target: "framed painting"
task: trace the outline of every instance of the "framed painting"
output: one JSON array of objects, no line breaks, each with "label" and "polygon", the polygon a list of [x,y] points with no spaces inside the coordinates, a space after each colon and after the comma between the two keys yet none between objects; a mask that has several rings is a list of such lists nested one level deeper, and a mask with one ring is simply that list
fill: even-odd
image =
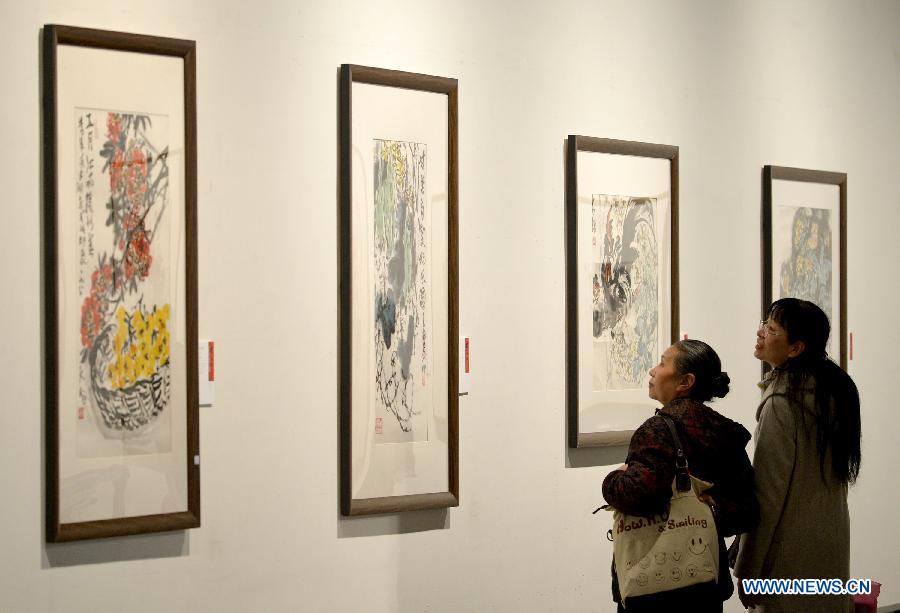
[{"label": "framed painting", "polygon": [[46,25],[42,39],[46,405],[46,540],[57,542],[191,528],[200,525],[197,343],[195,42],[56,25]]},{"label": "framed painting", "polygon": [[340,66],[340,296],[339,339],[340,356],[341,514],[358,515],[458,506],[458,468],[457,125],[457,80],[355,65]]},{"label": "framed painting", "polygon": [[763,169],[762,236],[762,319],[772,301],[785,297],[799,298],[813,302],[825,312],[831,324],[831,334],[826,350],[842,368],[847,368],[847,306],[846,283],[847,258],[846,254],[847,236],[846,204],[847,196],[847,174],[841,173],[766,165]]},{"label": "framed painting", "polygon": [[674,146],[569,135],[566,152],[566,363],[568,440],[570,448],[626,445],[635,430],[659,404],[648,397],[648,370],[658,362],[660,354],[678,337],[678,148]]}]

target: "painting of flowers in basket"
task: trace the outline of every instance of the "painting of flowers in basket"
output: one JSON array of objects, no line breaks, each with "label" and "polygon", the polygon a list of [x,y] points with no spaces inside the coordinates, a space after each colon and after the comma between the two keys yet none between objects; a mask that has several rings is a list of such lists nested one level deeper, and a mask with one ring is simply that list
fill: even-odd
[{"label": "painting of flowers in basket", "polygon": [[78,108],[76,115],[76,159],[78,215],[78,295],[80,306],[80,347],[78,403],[78,456],[85,457],[160,452],[171,450],[170,406],[170,324],[172,316],[168,257],[170,236],[167,208],[169,204],[169,175],[166,116]]}]

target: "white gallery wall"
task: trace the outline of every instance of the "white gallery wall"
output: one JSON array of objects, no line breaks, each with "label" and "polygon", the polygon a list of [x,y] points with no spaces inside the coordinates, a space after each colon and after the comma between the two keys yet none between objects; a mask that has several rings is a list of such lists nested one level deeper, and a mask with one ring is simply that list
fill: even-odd
[{"label": "white gallery wall", "polygon": [[[1,612],[610,611],[608,517],[593,516],[605,474],[624,460],[625,448],[567,451],[565,438],[564,139],[570,133],[680,146],[681,330],[718,348],[734,390],[716,407],[753,430],[759,368],[751,353],[760,309],[760,172],[765,163],[848,173],[848,310],[855,351],[850,369],[863,395],[862,477],[851,491],[852,575],[884,582],[881,604],[900,603],[900,541],[896,403],[900,246],[900,3],[891,1],[397,2],[157,0],[153,2],[0,0],[0,109],[2,113],[0,259],[0,605]],[[43,542],[44,481],[39,41],[45,22],[197,40],[200,337],[216,340],[216,405],[201,409],[202,527],[192,531],[56,545]],[[455,509],[345,520],[338,514],[337,225],[337,68],[346,62],[459,78],[460,331],[472,337],[473,390],[460,401],[460,506]]]}]

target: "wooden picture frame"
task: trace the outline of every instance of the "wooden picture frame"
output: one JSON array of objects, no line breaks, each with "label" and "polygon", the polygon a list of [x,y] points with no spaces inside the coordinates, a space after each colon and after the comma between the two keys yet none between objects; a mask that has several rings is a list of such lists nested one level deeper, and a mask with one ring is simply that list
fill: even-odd
[{"label": "wooden picture frame", "polygon": [[459,496],[458,451],[458,294],[457,81],[453,79],[346,64],[340,70],[339,318],[341,471],[340,506],[342,515],[361,515],[458,506]]},{"label": "wooden picture frame", "polygon": [[46,538],[49,543],[192,528],[200,526],[200,498],[197,348],[197,231],[195,42],[58,25],[45,25],[42,38],[43,138],[46,450]]},{"label": "wooden picture frame", "polygon": [[655,364],[667,346],[678,339],[679,321],[678,244],[678,150],[676,146],[569,135],[566,150],[566,394],[569,448],[626,445],[637,427],[651,415],[656,403],[647,397],[646,371]]},{"label": "wooden picture frame", "polygon": [[[762,293],[761,319],[765,319],[769,305],[777,298],[790,296],[812,301],[823,309],[831,322],[831,334],[828,351],[845,370],[848,366],[846,273],[847,269],[847,173],[765,165],[762,174],[762,213],[761,217]],[[763,373],[768,369],[763,363]]]}]

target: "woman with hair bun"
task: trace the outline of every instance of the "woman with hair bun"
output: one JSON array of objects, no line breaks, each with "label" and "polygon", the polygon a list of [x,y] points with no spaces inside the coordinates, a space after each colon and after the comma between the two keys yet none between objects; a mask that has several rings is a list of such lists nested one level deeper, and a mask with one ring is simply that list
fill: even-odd
[{"label": "woman with hair bun", "polygon": [[[760,521],[756,530],[740,536],[734,575],[739,578],[838,578],[846,582],[849,577],[849,535],[848,488],[858,477],[861,459],[860,401],[857,387],[847,373],[827,357],[826,347],[831,327],[824,312],[815,303],[788,297],[774,302],[757,330],[754,356],[773,367],[760,386],[766,388],[757,410],[754,462],[757,496],[760,503]],[[742,604],[764,613],[783,611],[853,612],[851,596],[799,595],[748,595],[740,592]]]},{"label": "woman with hair bun", "polygon": [[635,431],[630,442],[625,464],[609,474],[603,482],[603,496],[612,507],[627,514],[651,517],[666,511],[672,494],[672,485],[675,474],[675,445],[665,420],[660,415],[667,415],[673,420],[692,475],[713,485],[703,498],[713,507],[719,540],[719,581],[630,598],[625,603],[621,603],[615,566],[613,565],[613,597],[622,612],[626,605],[628,613],[644,611],[667,611],[720,612],[734,589],[728,568],[723,538],[751,530],[756,525],[758,510],[753,488],[753,470],[745,448],[751,434],[740,424],[727,418],[704,404],[714,398],[723,397],[729,392],[729,376],[722,371],[719,357],[709,345],[699,340],[683,340],[675,343],[664,352],[658,365],[650,370],[649,396],[664,405]]}]

